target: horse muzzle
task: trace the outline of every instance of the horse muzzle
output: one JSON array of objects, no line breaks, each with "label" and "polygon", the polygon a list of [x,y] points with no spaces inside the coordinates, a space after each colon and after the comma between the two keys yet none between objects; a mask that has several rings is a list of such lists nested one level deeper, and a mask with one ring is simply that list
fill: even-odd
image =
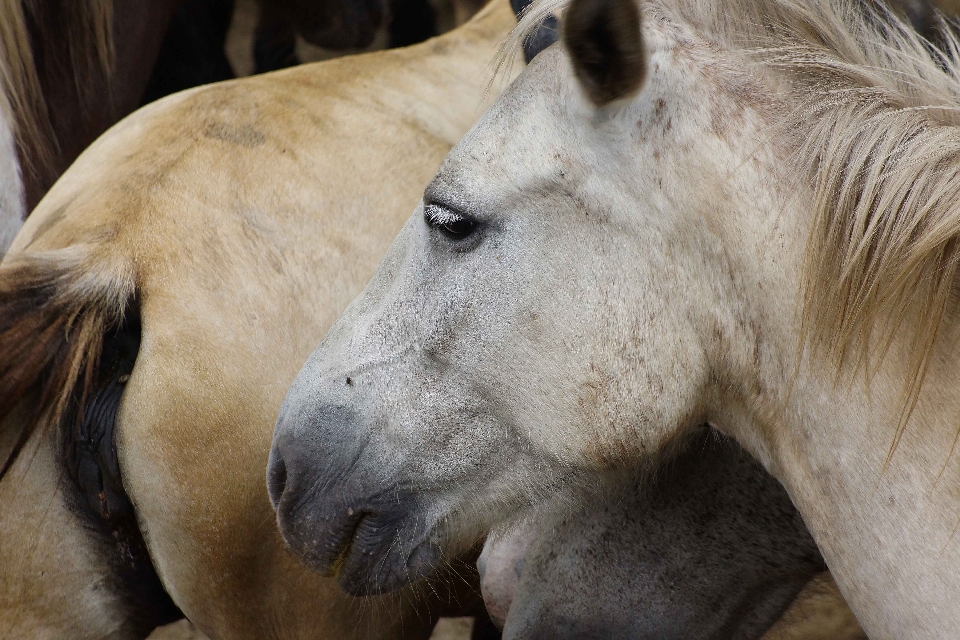
[{"label": "horse muzzle", "polygon": [[277,423],[267,471],[267,487],[280,530],[286,543],[302,562],[321,574],[337,578],[345,592],[359,596],[374,595],[398,589],[432,572],[441,554],[429,541],[430,530],[421,514],[421,506],[414,495],[404,491],[383,466],[369,460],[364,443],[357,443],[344,435],[356,432],[357,413],[341,406],[327,405],[303,414],[285,410]]}]

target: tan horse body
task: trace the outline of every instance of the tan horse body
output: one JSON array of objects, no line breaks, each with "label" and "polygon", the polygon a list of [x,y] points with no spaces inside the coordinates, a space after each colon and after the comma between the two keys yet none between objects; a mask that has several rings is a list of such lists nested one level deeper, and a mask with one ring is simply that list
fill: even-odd
[{"label": "tan horse body", "polygon": [[[411,48],[354,57],[186,92],[147,107],[119,124],[83,153],[36,208],[3,263],[5,330],[31,316],[14,310],[9,293],[24,283],[24,272],[55,274],[72,292],[52,299],[56,318],[67,308],[77,312],[70,326],[57,325],[52,344],[86,362],[95,358],[100,338],[118,320],[122,307],[139,308],[143,340],[117,416],[116,437],[124,486],[133,503],[157,573],[178,607],[212,638],[389,638],[426,636],[433,620],[428,599],[418,594],[358,601],[298,563],[285,547],[275,525],[263,479],[275,417],[287,387],[317,341],[366,282],[443,157],[496,94],[487,84],[497,47],[516,20],[506,2],[497,2],[471,23],[450,34]],[[130,612],[110,562],[117,552],[77,511],[74,482],[56,461],[55,418],[47,413],[0,483],[0,567],[0,637],[59,638],[131,637]],[[9,381],[35,374],[30,393],[49,391],[58,360],[35,363],[26,354],[45,338],[22,335],[5,343],[4,393],[21,388]],[[6,460],[29,423],[15,411],[0,432],[0,460]],[[31,394],[17,409],[24,412],[38,402]]]}]

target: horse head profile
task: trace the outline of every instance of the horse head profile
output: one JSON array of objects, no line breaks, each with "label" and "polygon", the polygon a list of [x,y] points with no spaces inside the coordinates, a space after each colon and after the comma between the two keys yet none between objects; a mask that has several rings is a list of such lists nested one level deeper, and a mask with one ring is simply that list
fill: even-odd
[{"label": "horse head profile", "polygon": [[944,29],[944,47],[932,47],[902,19],[880,7],[853,1],[739,0],[735,2],[574,0],[537,3],[525,16],[528,27],[552,12],[564,23],[563,46],[545,48],[448,156],[370,283],[316,348],[287,394],[275,430],[267,483],[284,537],[304,560],[357,594],[390,590],[431,571],[491,528],[571,486],[588,491],[661,466],[704,422],[733,437],[784,485],[868,635],[919,638],[960,634],[960,615],[952,604],[960,583],[954,488],[960,480],[960,459],[952,453],[958,414],[954,285],[959,263],[960,76],[955,35]]}]

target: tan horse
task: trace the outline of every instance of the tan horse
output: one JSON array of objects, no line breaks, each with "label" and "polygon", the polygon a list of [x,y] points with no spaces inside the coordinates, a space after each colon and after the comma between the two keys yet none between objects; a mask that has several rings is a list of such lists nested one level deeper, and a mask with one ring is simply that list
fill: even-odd
[{"label": "tan horse", "polygon": [[[0,397],[4,413],[16,405],[0,430],[0,503],[0,638],[129,638],[141,636],[171,610],[148,611],[153,593],[139,587],[153,566],[176,605],[212,638],[416,638],[428,635],[438,600],[421,592],[361,602],[297,563],[280,538],[262,481],[275,417],[287,387],[315,343],[366,282],[442,158],[495,95],[498,84],[488,88],[491,62],[515,19],[506,2],[498,2],[456,32],[414,47],[332,61],[178,94],[135,113],[93,144],[60,179],[29,218],[0,269]],[[138,547],[138,523],[150,556]]]},{"label": "tan horse", "polygon": [[428,573],[438,559],[568,484],[591,486],[615,470],[655,468],[704,420],[736,439],[785,485],[865,631],[873,638],[960,638],[960,512],[958,286],[960,275],[960,41],[945,31],[945,55],[921,41],[906,23],[854,0],[652,0],[546,1],[540,11],[565,11],[565,45],[544,51],[453,150],[369,285],[322,342],[292,387],[278,421],[269,479],[286,539],[320,570],[333,569],[356,592],[399,585],[404,575]]}]

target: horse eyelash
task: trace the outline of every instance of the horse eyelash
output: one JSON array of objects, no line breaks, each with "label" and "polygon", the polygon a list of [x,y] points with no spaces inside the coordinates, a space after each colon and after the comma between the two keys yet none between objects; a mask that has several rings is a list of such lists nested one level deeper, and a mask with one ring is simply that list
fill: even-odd
[{"label": "horse eyelash", "polygon": [[424,209],[424,216],[428,226],[435,227],[446,224],[449,224],[466,220],[465,216],[461,215],[446,207],[436,204],[427,204]]}]

